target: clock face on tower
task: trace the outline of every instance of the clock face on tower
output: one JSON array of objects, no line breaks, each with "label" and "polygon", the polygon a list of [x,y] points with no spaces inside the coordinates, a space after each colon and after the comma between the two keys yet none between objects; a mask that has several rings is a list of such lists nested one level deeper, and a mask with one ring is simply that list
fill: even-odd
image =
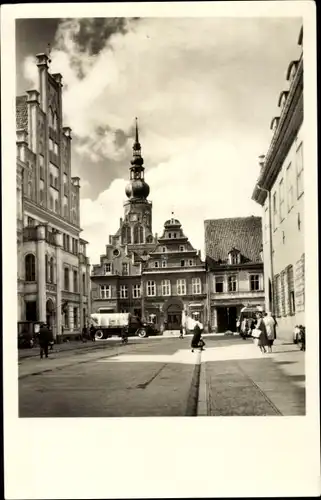
[{"label": "clock face on tower", "polygon": [[137,214],[130,214],[130,221],[134,222],[137,221]]}]

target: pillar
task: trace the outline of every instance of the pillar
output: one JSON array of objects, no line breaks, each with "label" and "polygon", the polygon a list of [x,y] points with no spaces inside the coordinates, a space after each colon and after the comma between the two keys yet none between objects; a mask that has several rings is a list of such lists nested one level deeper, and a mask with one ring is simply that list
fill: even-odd
[{"label": "pillar", "polygon": [[63,236],[61,232],[57,232],[55,236],[56,244],[56,267],[55,271],[56,277],[56,302],[57,306],[56,315],[56,340],[59,344],[61,340],[62,328],[62,312],[61,308],[62,302],[62,285],[63,281],[62,272],[63,271],[62,266],[62,256]]},{"label": "pillar", "polygon": [[40,102],[41,108],[46,114],[48,109],[48,94],[47,96],[48,88],[47,90],[48,82],[48,65],[49,59],[47,55],[42,53],[36,55],[38,69],[39,71],[39,80]]},{"label": "pillar", "polygon": [[37,257],[36,261],[37,271],[37,287],[38,315],[39,321],[46,322],[46,294],[45,271],[45,249],[46,241],[45,243],[46,225],[37,225]]}]

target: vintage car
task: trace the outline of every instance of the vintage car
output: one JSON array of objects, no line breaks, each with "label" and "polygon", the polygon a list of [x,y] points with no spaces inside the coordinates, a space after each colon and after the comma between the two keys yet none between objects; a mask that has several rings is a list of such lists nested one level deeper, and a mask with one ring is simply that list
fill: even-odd
[{"label": "vintage car", "polygon": [[129,336],[137,336],[144,338],[158,333],[155,325],[143,321],[135,315],[128,313],[93,313],[91,316],[91,321],[92,325],[95,329],[95,336],[97,340],[106,339],[115,336],[121,337],[125,333]]}]

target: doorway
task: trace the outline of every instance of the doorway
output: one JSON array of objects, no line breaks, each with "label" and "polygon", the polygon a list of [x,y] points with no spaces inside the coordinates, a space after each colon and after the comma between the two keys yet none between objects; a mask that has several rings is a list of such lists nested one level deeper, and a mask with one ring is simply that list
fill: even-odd
[{"label": "doorway", "polygon": [[26,321],[37,321],[37,305],[36,301],[28,301],[25,303],[26,311]]},{"label": "doorway", "polygon": [[49,298],[46,303],[46,322],[51,328],[54,324],[54,316],[55,318],[54,304],[52,300],[52,299]]},{"label": "doorway", "polygon": [[217,329],[218,333],[223,333],[229,330],[233,332],[236,332],[236,324],[237,312],[237,308],[233,306],[234,307],[218,307],[217,310]]},{"label": "doorway", "polygon": [[179,330],[181,326],[182,314],[182,307],[181,307],[177,304],[173,304],[168,307],[167,312],[167,325],[166,325],[168,330]]}]

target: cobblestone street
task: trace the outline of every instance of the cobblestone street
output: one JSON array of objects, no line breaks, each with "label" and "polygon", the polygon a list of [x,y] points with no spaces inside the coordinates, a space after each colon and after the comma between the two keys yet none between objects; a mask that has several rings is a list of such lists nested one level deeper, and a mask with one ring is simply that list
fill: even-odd
[{"label": "cobblestone street", "polygon": [[273,353],[262,355],[251,340],[244,341],[237,337],[207,336],[205,351],[192,353],[189,348],[190,338],[169,338],[131,339],[128,345],[122,346],[118,340],[106,341],[90,347],[51,353],[49,358],[41,360],[36,357],[21,359],[19,365],[19,411],[21,417],[83,417],[198,416],[229,416],[233,415],[256,416],[305,415],[305,391],[304,354],[294,345],[276,345]]}]

